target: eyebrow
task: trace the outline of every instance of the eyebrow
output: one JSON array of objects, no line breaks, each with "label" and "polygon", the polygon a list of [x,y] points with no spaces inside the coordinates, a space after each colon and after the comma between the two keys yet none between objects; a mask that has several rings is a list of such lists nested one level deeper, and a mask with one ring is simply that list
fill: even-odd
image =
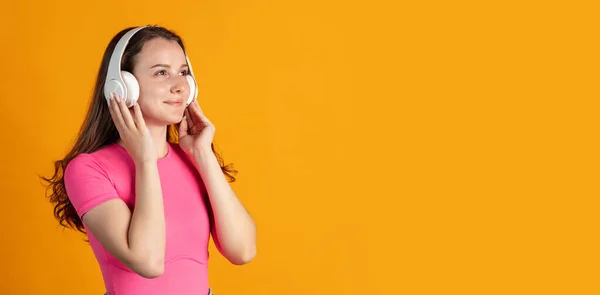
[{"label": "eyebrow", "polygon": [[[157,67],[163,67],[170,68],[170,66],[166,64],[157,64],[149,68],[151,69]],[[186,67],[189,65],[185,64],[182,64],[180,68]]]}]

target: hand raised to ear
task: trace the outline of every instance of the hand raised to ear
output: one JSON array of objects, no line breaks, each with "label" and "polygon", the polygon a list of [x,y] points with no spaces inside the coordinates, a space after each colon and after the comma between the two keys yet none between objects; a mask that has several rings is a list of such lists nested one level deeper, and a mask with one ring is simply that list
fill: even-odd
[{"label": "hand raised to ear", "polygon": [[179,131],[179,144],[185,152],[191,155],[199,151],[206,150],[210,150],[216,128],[204,114],[197,102],[198,101],[192,101],[185,111],[184,116],[180,124]]},{"label": "hand raised to ear", "polygon": [[155,146],[149,131],[144,120],[139,106],[136,102],[131,109],[127,107],[125,101],[122,97],[118,96],[113,93],[109,101],[109,110],[113,121],[122,141],[124,147],[136,165],[138,164],[157,161],[157,154]]}]

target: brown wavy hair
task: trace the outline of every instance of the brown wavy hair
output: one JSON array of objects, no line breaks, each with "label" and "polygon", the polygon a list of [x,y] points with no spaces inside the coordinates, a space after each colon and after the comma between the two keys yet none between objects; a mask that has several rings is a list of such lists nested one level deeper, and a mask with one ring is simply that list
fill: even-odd
[{"label": "brown wavy hair", "polygon": [[[118,132],[113,122],[103,93],[103,89],[111,56],[114,49],[120,38],[128,31],[135,27],[129,27],[117,33],[112,39],[105,50],[98,73],[90,105],[85,119],[80,129],[76,140],[70,151],[60,160],[54,161],[54,173],[52,177],[41,177],[45,184],[46,190],[46,196],[54,206],[53,215],[63,227],[75,229],[85,234],[84,226],[69,198],[66,191],[64,181],[64,172],[70,161],[82,153],[91,153],[105,146],[115,143],[119,138]],[[136,55],[140,52],[145,42],[157,38],[176,41],[185,53],[185,48],[181,38],[173,32],[163,27],[157,26],[148,26],[135,34],[130,40],[124,52],[122,60],[122,70],[132,72]],[[222,171],[229,182],[234,182],[237,173],[232,164],[225,165],[223,159],[215,149],[214,142],[211,146],[213,152],[216,156]],[[178,131],[179,123],[168,126],[167,132],[167,141],[171,143],[178,143]],[[214,223],[211,206],[207,206],[211,222],[211,228]]]}]

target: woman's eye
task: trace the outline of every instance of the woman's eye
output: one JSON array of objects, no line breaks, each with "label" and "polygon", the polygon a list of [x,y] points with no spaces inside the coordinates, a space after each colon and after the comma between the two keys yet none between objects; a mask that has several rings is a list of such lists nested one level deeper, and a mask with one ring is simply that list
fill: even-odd
[{"label": "woman's eye", "polygon": [[[164,70],[161,70],[157,72],[156,71],[156,75],[165,75],[168,73]],[[185,76],[189,74],[188,70],[184,70],[180,72],[180,76],[181,75]]]}]

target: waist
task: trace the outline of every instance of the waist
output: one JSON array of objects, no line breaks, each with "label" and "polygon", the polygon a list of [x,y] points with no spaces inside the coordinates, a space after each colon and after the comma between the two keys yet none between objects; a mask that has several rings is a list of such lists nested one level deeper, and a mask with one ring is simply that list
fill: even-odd
[{"label": "waist", "polygon": [[111,295],[165,295],[169,294],[186,295],[210,294],[211,291],[208,285],[208,265],[195,260],[184,258],[178,258],[165,263],[165,269],[161,276],[154,278],[145,278],[130,270],[111,263],[106,264],[102,268],[103,275],[107,292]]}]

